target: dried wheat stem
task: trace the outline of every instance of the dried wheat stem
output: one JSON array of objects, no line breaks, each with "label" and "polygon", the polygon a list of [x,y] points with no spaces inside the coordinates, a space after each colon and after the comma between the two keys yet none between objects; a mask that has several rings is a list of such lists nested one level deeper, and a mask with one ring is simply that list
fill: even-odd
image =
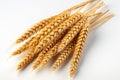
[{"label": "dried wheat stem", "polygon": [[102,0],[97,0],[89,7],[90,8],[85,11],[88,12],[92,9],[97,5],[98,5],[98,3]]},{"label": "dried wheat stem", "polygon": [[61,64],[62,66],[62,62],[63,64],[65,60],[69,57],[71,52],[73,51],[75,43],[76,40],[74,39],[73,41],[69,43],[70,44],[66,46],[66,47],[60,54],[54,63],[52,67],[52,70],[56,70]]},{"label": "dried wheat stem", "polygon": [[104,12],[96,16],[94,19],[90,20],[90,22],[88,23],[93,24],[94,23],[98,20],[103,16],[109,12],[109,9]]},{"label": "dried wheat stem", "polygon": [[61,43],[58,48],[58,52],[64,51],[63,50],[75,37],[79,32],[82,26],[84,26],[85,23],[88,17],[86,15],[84,16],[83,16],[81,20],[80,20],[72,27],[70,29],[63,39],[62,39]]},{"label": "dried wheat stem", "polygon": [[24,33],[22,33],[24,34],[20,36],[16,41],[16,43],[18,43],[22,42],[30,37],[39,31],[43,28],[48,24],[50,23],[50,21],[55,17],[50,17],[52,18],[45,19],[37,23],[30,28]]},{"label": "dried wheat stem", "polygon": [[72,61],[70,67],[70,77],[74,77],[72,76],[74,75],[79,63],[82,53],[85,42],[88,34],[89,28],[89,27],[90,26],[87,25],[83,26],[79,35],[78,36],[77,43],[76,41],[74,53],[72,59]]},{"label": "dried wheat stem", "polygon": [[86,14],[92,14],[96,12],[96,11],[105,5],[104,1],[103,3],[102,1],[98,6],[93,8],[88,11],[85,11]]},{"label": "dried wheat stem", "polygon": [[54,57],[57,53],[59,43],[60,45],[60,40],[58,43],[56,43],[54,47],[49,50],[40,64],[40,67],[42,68]]},{"label": "dried wheat stem", "polygon": [[51,33],[46,36],[45,37],[45,38],[41,40],[38,46],[39,48],[43,48],[44,47],[48,45],[46,44],[50,44],[53,40],[58,38],[66,29],[68,29],[80,19],[82,18],[83,14],[81,13],[82,14],[78,13],[76,13],[71,16],[64,22],[60,25],[54,29],[53,30]]},{"label": "dried wheat stem", "polygon": [[83,9],[82,8],[89,3],[93,2],[95,0],[88,0],[88,1],[80,3],[64,11],[71,11],[79,8]]},{"label": "dried wheat stem", "polygon": [[14,56],[20,54],[29,48],[29,45],[34,38],[33,36],[30,40],[29,40],[24,44],[15,51],[13,52],[11,56]]},{"label": "dried wheat stem", "polygon": [[92,27],[89,29],[92,30],[98,27],[110,19],[115,15],[113,14],[111,14],[102,19],[96,22],[98,23],[96,24]]}]

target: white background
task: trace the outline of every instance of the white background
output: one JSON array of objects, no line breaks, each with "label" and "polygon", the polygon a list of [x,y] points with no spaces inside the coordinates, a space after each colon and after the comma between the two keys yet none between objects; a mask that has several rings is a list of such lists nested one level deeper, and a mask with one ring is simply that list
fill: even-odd
[{"label": "white background", "polygon": [[[68,80],[69,78],[68,74],[69,70],[69,63],[63,68],[56,72],[51,72],[50,68],[48,67],[47,67],[41,71],[31,71],[31,65],[24,70],[25,71],[19,71],[21,72],[16,71],[16,66],[20,59],[21,59],[20,56],[11,59],[7,59],[8,57],[11,53],[10,52],[11,50],[8,51],[7,49],[15,40],[22,33],[28,28],[35,23],[42,19],[56,14],[74,5],[79,3],[81,1],[85,1],[83,0],[0,0],[0,80]],[[111,9],[111,11],[115,13],[115,17],[110,20],[103,25],[99,28],[91,32],[89,36],[88,41],[84,50],[84,55],[81,64],[80,64],[78,72],[75,77],[74,80],[120,80],[120,0],[104,0],[105,4],[106,2],[107,7]]]}]

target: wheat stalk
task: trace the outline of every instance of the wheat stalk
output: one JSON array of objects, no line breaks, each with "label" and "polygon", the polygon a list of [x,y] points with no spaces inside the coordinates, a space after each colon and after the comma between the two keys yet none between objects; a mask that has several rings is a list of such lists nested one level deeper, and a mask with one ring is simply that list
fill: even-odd
[{"label": "wheat stalk", "polygon": [[63,62],[65,62],[65,60],[69,57],[71,52],[73,51],[75,43],[76,40],[73,40],[73,41],[68,44],[70,45],[67,45],[65,49],[60,53],[58,57],[54,63],[52,67],[52,70],[56,70],[60,65],[62,65]]},{"label": "wheat stalk", "polygon": [[72,77],[74,75],[79,63],[82,53],[85,42],[86,39],[88,34],[89,29],[89,25],[84,25],[86,26],[83,26],[79,35],[78,36],[77,43],[76,41],[74,53],[72,59],[72,61],[70,67],[70,77]]},{"label": "wheat stalk", "polygon": [[83,26],[87,19],[87,18],[86,14],[85,16],[82,16],[84,17],[80,20],[72,27],[70,29],[63,39],[62,38],[61,44],[60,44],[58,49],[59,51],[57,52],[61,52],[71,41],[71,39],[72,41],[79,32],[82,26]]}]

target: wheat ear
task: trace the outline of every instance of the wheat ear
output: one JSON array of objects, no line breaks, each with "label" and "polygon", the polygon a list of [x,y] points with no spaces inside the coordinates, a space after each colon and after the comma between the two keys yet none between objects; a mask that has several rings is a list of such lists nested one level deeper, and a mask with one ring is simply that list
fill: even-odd
[{"label": "wheat ear", "polygon": [[15,51],[13,52],[11,56],[19,55],[20,54],[29,48],[29,45],[34,38],[33,36],[30,40],[29,40],[24,44]]},{"label": "wheat ear", "polygon": [[83,26],[87,19],[87,17],[88,16],[84,15],[81,20],[80,20],[72,27],[70,29],[63,39],[62,39],[61,43],[58,48],[59,51],[58,52],[64,51],[63,50],[75,37],[79,32],[82,26]]},{"label": "wheat ear", "polygon": [[31,48],[28,54],[22,59],[18,65],[17,70],[23,69],[24,68],[30,63],[37,57],[39,53],[34,53],[35,47],[34,47],[32,48]]},{"label": "wheat ear", "polygon": [[81,13],[82,14],[78,13],[76,13],[71,16],[64,22],[60,25],[54,29],[53,30],[51,33],[44,37],[46,38],[42,39],[38,45],[39,50],[40,49],[43,48],[49,44],[53,41],[55,40],[53,39],[57,39],[62,33],[63,32],[68,29],[80,19],[82,18],[83,14]]},{"label": "wheat ear", "polygon": [[50,23],[50,22],[53,18],[52,16],[51,18],[45,19],[37,23],[30,28],[24,33],[22,33],[24,34],[20,36],[16,41],[16,43],[18,43],[22,42],[30,37],[39,31],[43,28],[48,24]]},{"label": "wheat ear", "polygon": [[74,77],[72,76],[74,75],[79,63],[82,53],[85,42],[88,35],[89,27],[89,25],[85,24],[87,25],[83,26],[78,36],[77,41],[75,45],[75,49],[73,55],[70,67],[70,77]]},{"label": "wheat ear", "polygon": [[61,64],[62,66],[62,62],[63,64],[65,60],[69,57],[71,52],[73,51],[75,43],[76,40],[73,40],[73,41],[68,44],[70,45],[67,45],[65,49],[60,53],[58,57],[54,63],[52,67],[52,70],[56,70]]}]

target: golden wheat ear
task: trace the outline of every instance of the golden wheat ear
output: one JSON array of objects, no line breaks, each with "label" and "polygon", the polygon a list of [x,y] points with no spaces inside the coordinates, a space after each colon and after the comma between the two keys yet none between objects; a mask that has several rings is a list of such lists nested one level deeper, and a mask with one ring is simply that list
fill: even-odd
[{"label": "golden wheat ear", "polygon": [[11,54],[11,57],[14,56],[18,55],[22,53],[28,49],[29,47],[30,42],[31,43],[34,38],[33,36],[31,39],[26,42],[16,50]]},{"label": "golden wheat ear", "polygon": [[46,19],[42,20],[34,25],[23,33],[16,41],[16,43],[20,43],[26,40],[36,33],[43,28],[48,24],[49,24],[52,19],[54,19],[54,17],[53,17]]}]

